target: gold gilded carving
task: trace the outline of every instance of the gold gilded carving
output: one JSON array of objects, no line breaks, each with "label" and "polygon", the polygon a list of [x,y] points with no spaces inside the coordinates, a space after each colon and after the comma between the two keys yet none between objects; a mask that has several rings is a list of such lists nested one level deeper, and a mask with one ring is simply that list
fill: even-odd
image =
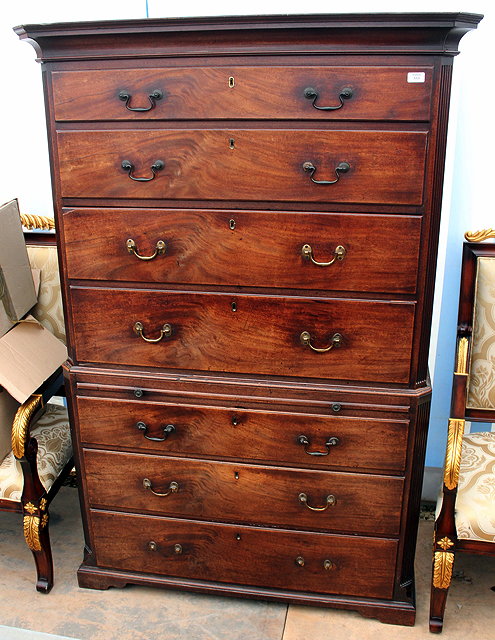
[{"label": "gold gilded carving", "polygon": [[40,500],[39,507],[41,511],[45,511],[47,505],[47,501],[46,498],[43,498]]},{"label": "gold gilded carving", "polygon": [[53,219],[45,216],[34,215],[30,214],[20,214],[21,224],[28,229],[41,229],[46,230],[55,229],[55,224]]},{"label": "gold gilded carving", "polygon": [[443,549],[446,550],[455,545],[454,544],[448,537],[447,537],[445,537],[440,540],[436,543]]},{"label": "gold gilded carving", "polygon": [[41,545],[39,536],[40,530],[40,517],[31,515],[26,515],[23,520],[23,524],[24,536],[27,544],[29,548],[33,551],[41,551]]},{"label": "gold gilded carving", "polygon": [[49,517],[47,513],[44,513],[41,519],[41,528],[42,528],[46,527],[48,523]]},{"label": "gold gilded carving", "polygon": [[33,395],[20,406],[14,418],[12,429],[12,449],[13,453],[16,458],[22,458],[24,455],[26,440],[30,422],[36,411],[43,406],[42,395]]},{"label": "gold gilded carving", "polygon": [[34,514],[37,509],[31,502],[29,502],[25,505],[24,506],[24,510],[28,512],[30,515]]},{"label": "gold gilded carving", "polygon": [[450,585],[454,560],[454,552],[437,551],[434,555],[433,584],[434,587],[442,589],[447,589]]},{"label": "gold gilded carving", "polygon": [[447,448],[446,454],[444,476],[444,484],[449,489],[454,489],[458,483],[462,446],[462,441],[465,425],[464,419],[456,419],[450,418],[449,422]]},{"label": "gold gilded carving", "polygon": [[455,374],[467,374],[467,369],[468,351],[469,343],[468,338],[464,337],[459,340],[457,351],[457,362]]},{"label": "gold gilded carving", "polygon": [[465,239],[470,242],[480,242],[486,240],[486,239],[495,237],[495,229],[490,228],[479,231],[472,232],[468,230],[464,235]]}]

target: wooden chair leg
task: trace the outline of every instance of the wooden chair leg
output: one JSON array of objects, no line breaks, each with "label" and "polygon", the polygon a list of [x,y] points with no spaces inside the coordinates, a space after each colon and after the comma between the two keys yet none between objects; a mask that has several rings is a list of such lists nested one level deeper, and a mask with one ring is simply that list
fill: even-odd
[{"label": "wooden chair leg", "polygon": [[444,614],[448,592],[451,583],[454,558],[454,553],[451,551],[434,551],[430,609],[430,617],[429,628],[431,633],[442,633],[443,625]]},{"label": "wooden chair leg", "polygon": [[36,589],[42,593],[48,593],[51,589],[53,585],[53,562],[52,557],[48,523],[49,518],[47,509],[40,509],[35,513],[25,513],[23,522],[25,539],[28,546],[32,552],[36,566],[37,576]]}]

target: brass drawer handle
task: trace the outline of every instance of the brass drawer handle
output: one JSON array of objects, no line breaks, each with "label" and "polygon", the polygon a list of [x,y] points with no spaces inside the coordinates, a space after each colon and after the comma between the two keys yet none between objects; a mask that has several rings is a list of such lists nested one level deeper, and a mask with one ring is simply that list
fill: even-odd
[{"label": "brass drawer handle", "polygon": [[148,426],[142,421],[138,421],[135,426],[138,430],[142,431],[145,438],[151,441],[156,442],[161,442],[167,440],[169,436],[176,431],[176,427],[172,424],[168,424],[162,428],[163,432],[163,437],[151,437],[147,435]]},{"label": "brass drawer handle", "polygon": [[134,323],[133,328],[136,334],[140,337],[146,342],[151,343],[156,343],[162,340],[163,337],[170,337],[172,334],[172,327],[169,323],[164,324],[160,331],[160,336],[157,338],[148,338],[144,336],[144,328],[143,324],[139,321]]},{"label": "brass drawer handle", "polygon": [[304,90],[304,97],[312,101],[312,105],[315,109],[329,111],[337,110],[341,108],[344,104],[344,100],[350,99],[353,95],[353,91],[350,87],[346,87],[342,89],[338,96],[339,100],[339,105],[333,106],[326,106],[326,107],[317,105],[316,102],[319,96],[318,91],[312,87],[309,87]]},{"label": "brass drawer handle", "polygon": [[169,490],[164,493],[157,492],[153,490],[151,481],[147,478],[144,478],[142,483],[144,488],[149,490],[156,496],[161,497],[165,497],[173,493],[177,493],[179,490],[179,484],[174,481],[170,482],[168,489]]},{"label": "brass drawer handle", "polygon": [[300,435],[297,439],[298,444],[304,446],[304,450],[306,454],[314,456],[325,456],[329,455],[331,446],[335,446],[339,444],[339,440],[336,436],[329,437],[325,443],[326,451],[308,451],[308,447],[310,446],[310,441],[308,437],[304,435]]},{"label": "brass drawer handle", "polygon": [[138,112],[147,112],[153,109],[156,105],[155,101],[163,98],[163,92],[157,89],[153,91],[147,96],[151,104],[147,107],[131,107],[130,103],[132,96],[131,94],[124,90],[119,93],[119,99],[125,102],[125,106],[129,111]]},{"label": "brass drawer handle", "polygon": [[166,248],[166,243],[162,240],[158,240],[156,244],[154,253],[149,256],[143,256],[138,253],[137,245],[134,240],[131,238],[126,241],[126,247],[129,253],[135,255],[139,259],[144,261],[148,261],[154,259],[157,255],[161,255],[165,254]]},{"label": "brass drawer handle", "polygon": [[145,182],[153,180],[155,177],[157,172],[163,169],[165,165],[163,161],[157,160],[151,167],[152,176],[148,178],[142,177],[138,177],[131,175],[134,169],[134,165],[128,160],[124,160],[121,164],[122,169],[128,172],[128,177],[134,181]]},{"label": "brass drawer handle", "polygon": [[323,185],[329,185],[334,184],[338,182],[341,174],[346,173],[351,169],[350,164],[346,162],[341,162],[335,167],[335,171],[336,179],[328,181],[326,180],[315,180],[313,177],[317,169],[311,162],[305,162],[302,166],[304,171],[310,173],[310,178],[313,183]]},{"label": "brass drawer handle", "polygon": [[302,256],[307,260],[309,260],[314,264],[318,266],[324,267],[332,265],[336,260],[342,261],[346,254],[346,249],[341,245],[337,246],[334,251],[334,257],[330,261],[326,262],[320,262],[315,260],[313,256],[313,250],[310,244],[303,244],[301,251]]},{"label": "brass drawer handle", "polygon": [[334,495],[328,495],[326,498],[326,502],[325,506],[321,507],[313,507],[308,504],[308,498],[306,493],[300,493],[298,497],[299,497],[299,501],[303,504],[309,509],[313,511],[319,511],[317,512],[325,511],[330,506],[334,506],[336,503],[336,499]]},{"label": "brass drawer handle", "polygon": [[311,343],[311,334],[307,331],[303,331],[300,335],[300,341],[303,346],[308,346],[314,351],[320,353],[328,352],[335,347],[340,347],[342,343],[342,336],[340,333],[336,333],[331,337],[331,341],[329,346],[324,348],[320,348],[314,347]]},{"label": "brass drawer handle", "polygon": [[297,565],[302,567],[305,565],[305,561],[303,557],[302,556],[298,556],[297,558],[296,556],[295,562]]}]

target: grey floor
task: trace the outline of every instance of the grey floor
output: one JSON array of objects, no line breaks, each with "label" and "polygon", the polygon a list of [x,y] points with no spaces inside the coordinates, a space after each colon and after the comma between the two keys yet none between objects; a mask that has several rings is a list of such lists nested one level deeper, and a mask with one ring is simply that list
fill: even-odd
[{"label": "grey floor", "polygon": [[[23,541],[20,515],[0,512],[0,640],[56,640],[57,636],[83,640],[344,640],[433,638],[428,631],[428,610],[432,521],[421,521],[416,570],[418,609],[416,627],[398,627],[363,618],[358,613],[198,595],[137,586],[101,591],[78,589],[75,572],[81,560],[83,540],[76,488],[63,487],[51,506],[51,533],[56,574],[54,588],[49,595],[38,594],[34,588],[34,566],[31,554]],[[455,565],[458,573],[449,594],[443,638],[449,640],[495,640],[495,576],[495,558],[460,555]]]}]

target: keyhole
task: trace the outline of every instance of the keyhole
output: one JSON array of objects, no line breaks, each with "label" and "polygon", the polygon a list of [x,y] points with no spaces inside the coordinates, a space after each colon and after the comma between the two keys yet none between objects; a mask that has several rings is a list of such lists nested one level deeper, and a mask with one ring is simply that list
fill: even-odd
[{"label": "keyhole", "polygon": [[237,306],[236,302],[232,302],[231,305],[232,312],[236,312],[237,310]]},{"label": "keyhole", "polygon": [[233,76],[230,76],[228,82],[229,88],[233,88],[235,85],[235,80]]},{"label": "keyhole", "polygon": [[238,480],[239,478],[239,472],[235,471],[234,474],[235,479]]},{"label": "keyhole", "polygon": [[232,138],[230,138],[229,141],[229,147],[231,150],[235,149],[235,140]]},{"label": "keyhole", "polygon": [[239,541],[240,539],[241,541],[241,536],[238,532],[235,536],[235,539]]},{"label": "keyhole", "polygon": [[229,228],[232,230],[234,230],[236,226],[236,223],[234,219],[230,219],[229,222]]},{"label": "keyhole", "polygon": [[231,417],[231,422],[233,426],[237,426],[239,424],[239,420],[237,416],[235,415]]}]

